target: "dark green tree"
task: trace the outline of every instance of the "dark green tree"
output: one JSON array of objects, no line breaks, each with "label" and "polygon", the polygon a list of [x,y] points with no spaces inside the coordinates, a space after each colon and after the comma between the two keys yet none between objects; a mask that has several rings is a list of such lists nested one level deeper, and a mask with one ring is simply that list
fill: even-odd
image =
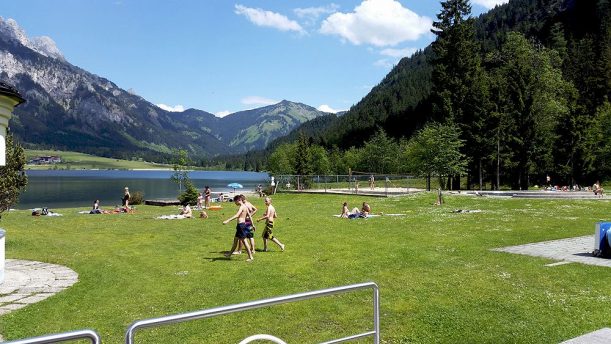
[{"label": "dark green tree", "polygon": [[441,124],[432,122],[419,131],[408,143],[403,154],[405,161],[404,165],[413,173],[427,178],[427,190],[430,190],[430,183],[431,177],[436,176],[439,178],[439,185],[444,186],[443,178],[454,175],[460,175],[466,171],[467,159],[461,151],[464,142],[460,139],[460,130],[451,124]]},{"label": "dark green tree", "polygon": [[3,212],[8,210],[17,200],[21,191],[24,189],[27,184],[28,180],[24,170],[26,162],[25,154],[23,149],[18,143],[14,142],[12,134],[9,132],[6,137],[6,165],[0,167],[0,214]]},{"label": "dark green tree", "polygon": [[[472,172],[478,169],[486,153],[481,142],[484,136],[485,119],[487,115],[487,89],[481,63],[478,44],[475,39],[474,19],[470,17],[471,7],[468,0],[448,0],[441,2],[442,10],[437,16],[438,21],[434,22],[432,31],[438,38],[431,44],[434,52],[432,78],[433,85],[431,97],[434,118],[439,121],[447,122],[461,130],[461,139],[466,143],[463,147],[463,152],[479,165],[471,168]],[[460,178],[456,175],[454,188],[460,188]],[[469,177],[468,186],[473,178]]]},{"label": "dark green tree", "polygon": [[268,159],[267,164],[267,169],[271,172],[278,175],[283,174],[295,174],[294,166],[295,164],[295,156],[296,144],[284,144],[277,147],[271,154]]},{"label": "dark green tree", "polygon": [[310,142],[308,137],[304,133],[300,133],[297,143],[295,157],[295,166],[294,170],[297,175],[311,175],[313,170],[312,169],[312,158],[310,150]]},{"label": "dark green tree", "polygon": [[188,204],[191,205],[196,205],[198,199],[199,193],[197,189],[193,184],[191,180],[185,180],[184,184],[185,186],[185,191],[181,193],[178,197],[178,199],[182,205]]},{"label": "dark green tree", "polygon": [[314,145],[310,147],[310,152],[312,164],[312,173],[318,175],[328,175],[331,171],[331,166],[328,155],[325,149],[318,145]]},{"label": "dark green tree", "polygon": [[592,175],[589,181],[596,180],[607,178],[608,181],[611,176],[611,103],[605,101],[599,108],[596,114],[595,120],[590,132],[591,138],[590,140],[597,143],[597,145],[592,147],[594,171],[597,171],[597,175]]},{"label": "dark green tree", "polygon": [[362,149],[363,164],[365,164],[364,169],[365,172],[383,173],[394,173],[398,171],[398,156],[396,153],[398,149],[398,145],[392,138],[388,137],[384,130],[380,129],[366,142]]},{"label": "dark green tree", "polygon": [[554,169],[554,150],[558,137],[556,133],[559,119],[570,113],[570,102],[574,89],[571,84],[563,79],[562,73],[557,64],[559,60],[557,53],[538,44],[532,44],[520,33],[509,33],[505,42],[500,51],[492,57],[496,66],[492,68],[494,84],[494,99],[498,112],[497,127],[499,151],[507,152],[504,167],[508,169],[513,177],[511,184],[513,188],[528,189],[531,173],[543,174]]}]

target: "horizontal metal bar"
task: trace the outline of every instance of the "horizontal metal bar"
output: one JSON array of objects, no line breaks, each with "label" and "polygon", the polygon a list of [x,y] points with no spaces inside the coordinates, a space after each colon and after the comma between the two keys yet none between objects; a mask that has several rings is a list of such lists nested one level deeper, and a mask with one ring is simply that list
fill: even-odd
[{"label": "horizontal metal bar", "polygon": [[84,339],[88,339],[94,344],[100,344],[101,340],[99,336],[94,330],[82,330],[74,331],[58,334],[47,335],[43,336],[6,342],[3,344],[48,344],[67,341],[73,340]]},{"label": "horizontal metal bar", "polygon": [[240,311],[255,309],[268,306],[309,299],[319,297],[338,294],[363,289],[373,288],[376,296],[379,287],[373,282],[363,283],[338,287],[272,298],[219,307],[198,311],[136,321],[130,325],[126,332],[126,344],[133,344],[134,336],[134,332],[138,329],[178,323],[186,321],[208,318],[221,315],[229,314]]},{"label": "horizontal metal bar", "polygon": [[371,336],[375,336],[376,332],[377,331],[371,331],[351,336],[338,339],[321,343],[322,344],[333,344],[347,342],[354,340]]}]

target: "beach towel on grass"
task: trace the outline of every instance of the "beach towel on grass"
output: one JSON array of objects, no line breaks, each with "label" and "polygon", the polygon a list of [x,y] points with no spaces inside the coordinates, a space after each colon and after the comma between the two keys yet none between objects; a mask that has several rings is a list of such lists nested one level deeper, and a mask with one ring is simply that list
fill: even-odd
[{"label": "beach towel on grass", "polygon": [[163,215],[156,218],[157,219],[183,219],[188,218],[183,215]]},{"label": "beach towel on grass", "polygon": [[[366,218],[374,217],[378,217],[381,215],[374,214],[370,214],[365,217],[357,216],[350,219]],[[342,216],[340,215],[333,215],[334,217],[338,217],[338,218]]]}]

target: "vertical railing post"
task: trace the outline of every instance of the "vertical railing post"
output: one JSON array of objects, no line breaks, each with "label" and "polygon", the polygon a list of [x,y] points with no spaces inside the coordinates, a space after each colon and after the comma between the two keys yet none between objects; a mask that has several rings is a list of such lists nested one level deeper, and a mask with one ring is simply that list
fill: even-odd
[{"label": "vertical railing post", "polygon": [[379,344],[380,342],[380,316],[379,312],[380,306],[379,293],[379,289],[377,285],[373,288],[373,302],[374,332],[375,330],[374,338],[374,342],[375,344]]}]

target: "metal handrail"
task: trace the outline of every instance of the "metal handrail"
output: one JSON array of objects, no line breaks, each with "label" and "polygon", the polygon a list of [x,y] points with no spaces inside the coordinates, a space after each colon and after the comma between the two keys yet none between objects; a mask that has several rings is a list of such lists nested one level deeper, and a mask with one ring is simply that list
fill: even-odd
[{"label": "metal handrail", "polygon": [[67,341],[71,340],[88,339],[90,340],[92,344],[100,344],[101,340],[99,336],[95,331],[86,329],[87,330],[80,330],[57,334],[48,335],[37,337],[6,342],[4,344],[48,344]]},{"label": "metal handrail", "polygon": [[339,343],[345,342],[370,336],[374,336],[374,343],[379,344],[380,340],[379,311],[379,287],[373,282],[368,282],[357,284],[308,292],[266,299],[225,306],[192,312],[136,321],[130,325],[126,332],[125,339],[125,344],[133,344],[135,331],[139,329],[179,323],[187,321],[196,320],[234,313],[239,311],[250,310],[275,305],[332,295],[363,289],[373,289],[373,310],[374,330],[348,337],[342,338],[324,343],[324,344]]}]

